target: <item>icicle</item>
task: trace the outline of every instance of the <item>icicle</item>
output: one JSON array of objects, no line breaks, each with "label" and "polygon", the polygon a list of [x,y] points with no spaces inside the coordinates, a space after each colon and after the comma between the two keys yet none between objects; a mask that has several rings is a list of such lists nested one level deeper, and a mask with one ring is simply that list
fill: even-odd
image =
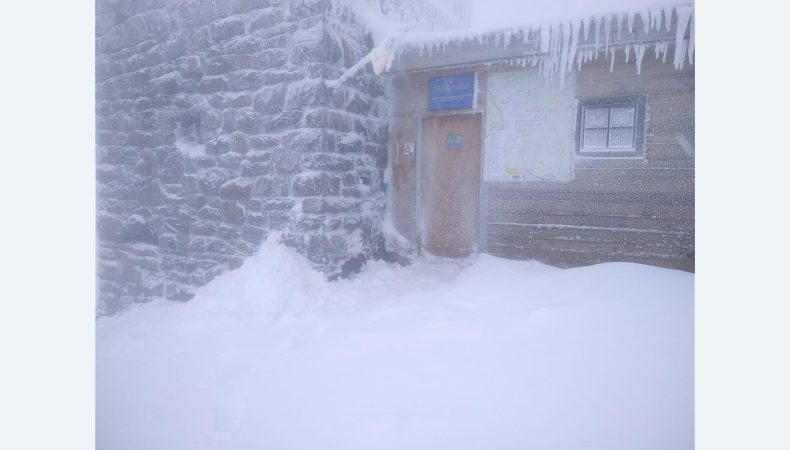
[{"label": "icicle", "polygon": [[551,44],[550,75],[551,77],[555,73],[559,62],[561,39],[560,30],[555,31],[554,25],[550,26]]},{"label": "icicle", "polygon": [[592,23],[593,18],[592,18],[588,16],[584,21],[584,38],[583,38],[585,42],[588,40]]},{"label": "icicle", "polygon": [[550,46],[550,34],[548,26],[544,24],[539,28],[540,38],[540,53],[545,54],[549,52]]},{"label": "icicle", "polygon": [[611,50],[611,59],[610,68],[610,72],[613,72],[613,68],[615,59],[616,48],[613,47]]},{"label": "icicle", "polygon": [[639,13],[644,33],[647,34],[649,33],[650,23],[649,15],[649,11],[645,10]]},{"label": "icicle", "polygon": [[645,44],[639,44],[635,49],[636,60],[637,72],[638,75],[641,74],[641,66],[644,55],[645,54],[646,46]]},{"label": "icicle", "polygon": [[600,16],[596,26],[595,37],[595,43],[594,47],[596,56],[596,60],[598,55],[599,47],[599,42],[600,34],[604,24],[604,17]]},{"label": "icicle", "polygon": [[585,52],[579,52],[576,59],[577,68],[577,72],[581,70],[581,66],[585,55]]},{"label": "icicle", "polygon": [[660,31],[662,13],[660,9],[653,9],[651,12],[651,29],[655,29],[656,31]]},{"label": "icicle", "polygon": [[633,34],[633,28],[635,16],[635,14],[631,13],[627,13],[626,16],[627,23],[629,34]]},{"label": "icicle", "polygon": [[625,63],[627,64],[629,61],[630,51],[631,47],[630,45],[626,45],[624,50],[625,52]]},{"label": "icicle", "polygon": [[663,10],[664,16],[664,20],[666,31],[670,31],[671,27],[673,8],[671,7],[665,7]]},{"label": "icicle", "polygon": [[577,20],[576,22],[571,24],[570,48],[568,58],[567,72],[572,71],[573,67],[573,61],[575,58],[578,46],[579,33],[581,25],[581,21]]},{"label": "icicle", "polygon": [[695,13],[693,9],[691,13],[690,24],[690,39],[688,49],[688,60],[690,64],[693,64],[693,56],[695,44]]},{"label": "icicle", "polygon": [[691,8],[686,6],[676,8],[677,20],[676,29],[675,46],[674,65],[676,69],[682,69],[685,57],[684,36],[689,24],[691,13]]},{"label": "icicle", "polygon": [[605,51],[608,56],[609,50],[609,42],[611,30],[612,23],[614,16],[610,16],[605,25]]},{"label": "icicle", "polygon": [[564,28],[563,24],[559,24],[553,31],[553,35],[552,39],[556,41],[553,64],[552,73],[557,73],[561,68],[564,69],[564,65],[562,65],[562,60],[564,52]]},{"label": "icicle", "polygon": [[617,22],[616,22],[618,29],[618,34],[617,36],[619,41],[621,38],[621,33],[623,28],[622,24],[625,19],[621,13],[617,13]]}]

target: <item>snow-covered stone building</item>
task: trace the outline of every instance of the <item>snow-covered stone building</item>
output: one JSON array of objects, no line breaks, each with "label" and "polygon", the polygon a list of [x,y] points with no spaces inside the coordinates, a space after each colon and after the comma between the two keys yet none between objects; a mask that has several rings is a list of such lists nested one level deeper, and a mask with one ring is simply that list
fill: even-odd
[{"label": "snow-covered stone building", "polygon": [[[316,268],[333,278],[356,270],[365,259],[424,251],[453,258],[480,251],[513,258],[532,258],[564,266],[614,260],[632,261],[693,270],[694,228],[694,33],[693,6],[610,12],[529,26],[471,28],[470,1],[459,0],[97,0],[96,8],[97,313],[111,314],[132,304],[159,298],[188,301],[196,289],[226,271],[239,267],[272,232],[307,256]],[[432,29],[404,25],[414,19]]]},{"label": "snow-covered stone building", "polygon": [[548,13],[549,21],[508,26],[451,33],[417,33],[390,44],[383,50],[382,76],[392,108],[390,121],[391,209],[392,226],[418,250],[455,258],[481,251],[508,258],[533,259],[564,267],[611,261],[628,261],[694,271],[694,4],[639,10],[638,1],[605,13],[586,13],[591,6],[570,0],[581,8]]},{"label": "snow-covered stone building", "polygon": [[350,17],[337,12],[329,0],[99,0],[96,5],[97,267],[98,313],[106,315],[133,303],[159,298],[188,300],[195,288],[242,264],[272,231],[281,232],[283,241],[299,249],[320,269],[332,276],[376,253],[382,245],[380,228],[385,206],[382,178],[386,163],[388,132],[381,80],[367,67],[338,86],[327,86],[372,49],[369,33]]}]

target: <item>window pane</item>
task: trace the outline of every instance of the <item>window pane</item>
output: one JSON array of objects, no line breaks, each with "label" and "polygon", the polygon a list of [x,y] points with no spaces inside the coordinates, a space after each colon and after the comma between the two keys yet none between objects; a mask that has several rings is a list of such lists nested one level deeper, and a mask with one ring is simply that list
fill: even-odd
[{"label": "window pane", "polygon": [[608,126],[608,118],[609,108],[587,108],[585,111],[585,128],[604,128]]},{"label": "window pane", "polygon": [[628,148],[633,148],[634,128],[619,128],[617,129],[610,129],[610,138],[609,147]]},{"label": "window pane", "polygon": [[607,130],[584,130],[584,139],[583,148],[605,148],[607,145]]},{"label": "window pane", "polygon": [[618,107],[616,108],[612,108],[611,119],[611,127],[630,127],[634,126],[634,119],[635,107]]}]

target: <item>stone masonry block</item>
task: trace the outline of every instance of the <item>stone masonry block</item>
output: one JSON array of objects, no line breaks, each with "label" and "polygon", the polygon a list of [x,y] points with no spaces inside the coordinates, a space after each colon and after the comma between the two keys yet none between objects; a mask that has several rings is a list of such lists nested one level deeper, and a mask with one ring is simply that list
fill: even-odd
[{"label": "stone masonry block", "polygon": [[303,200],[302,205],[302,211],[306,214],[333,214],[354,212],[359,208],[356,200],[344,198],[331,199],[323,198],[308,198]]},{"label": "stone masonry block", "polygon": [[285,101],[285,87],[281,85],[278,86],[264,87],[255,93],[253,99],[253,108],[257,111],[266,114],[279,114],[283,109]]},{"label": "stone masonry block", "polygon": [[289,3],[290,12],[293,16],[302,18],[324,13],[331,11],[332,5],[331,0],[295,0],[290,2]]},{"label": "stone masonry block", "polygon": [[283,20],[283,14],[281,8],[271,8],[260,11],[253,16],[250,25],[250,31],[261,29],[268,29],[282,22]]},{"label": "stone masonry block", "polygon": [[273,85],[281,83],[285,83],[301,79],[303,75],[300,71],[291,69],[272,69],[270,70],[264,70],[261,74],[264,85]]},{"label": "stone masonry block", "polygon": [[332,133],[325,130],[315,129],[301,129],[290,132],[286,134],[283,140],[283,147],[292,151],[303,153],[334,152],[335,146],[335,137]]},{"label": "stone masonry block", "polygon": [[352,119],[347,115],[342,112],[323,108],[318,108],[305,114],[305,125],[310,127],[330,129],[345,132],[355,131],[354,130]]},{"label": "stone masonry block", "polygon": [[221,186],[230,178],[230,174],[225,170],[218,168],[211,168],[206,170],[205,170],[198,174],[198,185],[200,193],[207,195],[218,195],[220,186]]},{"label": "stone masonry block", "polygon": [[210,105],[215,108],[242,108],[252,106],[252,94],[248,92],[220,92],[211,95],[208,99]]},{"label": "stone masonry block", "polygon": [[322,24],[312,28],[298,31],[293,35],[291,52],[289,58],[292,63],[297,64],[302,64],[308,62],[314,62],[335,63],[342,57],[342,50],[337,40],[327,27]]},{"label": "stone masonry block", "polygon": [[237,201],[233,200],[224,200],[221,202],[222,218],[223,222],[236,225],[240,225],[244,223],[245,214],[244,209]]},{"label": "stone masonry block", "polygon": [[294,196],[306,197],[319,196],[337,196],[340,192],[340,177],[334,174],[323,172],[310,172],[296,175],[293,180],[292,187]]},{"label": "stone masonry block", "polygon": [[240,177],[229,180],[222,185],[219,190],[220,199],[244,200],[250,198],[253,182],[249,179]]},{"label": "stone masonry block", "polygon": [[286,64],[288,57],[286,51],[278,48],[264,50],[257,53],[252,57],[252,67],[259,70],[274,69],[281,69]]},{"label": "stone masonry block", "polygon": [[301,166],[307,170],[334,171],[347,171],[353,169],[353,162],[342,155],[327,153],[314,153],[312,154],[303,154],[301,160]]},{"label": "stone masonry block", "polygon": [[240,71],[229,74],[229,88],[233,91],[256,91],[264,85],[263,74],[262,76],[258,70],[243,70],[245,71]]},{"label": "stone masonry block", "polygon": [[249,55],[238,55],[233,54],[229,55],[223,55],[212,57],[206,60],[205,67],[205,71],[207,75],[219,75],[239,70],[247,69],[251,68],[252,57]]},{"label": "stone masonry block", "polygon": [[272,154],[272,162],[274,170],[278,173],[285,174],[297,173],[300,169],[299,159],[299,153],[283,147],[277,147]]},{"label": "stone masonry block", "polygon": [[279,175],[265,175],[257,178],[253,186],[252,193],[253,197],[286,197],[289,195],[288,190],[288,181],[286,177]]},{"label": "stone masonry block", "polygon": [[113,243],[125,242],[125,228],[123,222],[117,217],[113,215],[101,212],[97,216],[97,234],[100,240]]},{"label": "stone masonry block", "polygon": [[287,99],[285,106],[288,109],[301,109],[305,107],[325,105],[329,104],[329,93],[326,84],[323,80],[306,80],[305,82],[299,83],[295,83],[290,86]]},{"label": "stone masonry block", "polygon": [[245,27],[244,18],[241,16],[230,16],[213,22],[210,27],[210,35],[213,42],[216,43],[226,40],[234,36],[240,35],[245,33]]}]

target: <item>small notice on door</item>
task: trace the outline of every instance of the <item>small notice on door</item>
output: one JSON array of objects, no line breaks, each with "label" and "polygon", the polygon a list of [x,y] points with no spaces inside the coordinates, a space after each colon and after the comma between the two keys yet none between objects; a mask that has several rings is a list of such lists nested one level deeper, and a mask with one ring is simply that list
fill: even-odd
[{"label": "small notice on door", "polygon": [[446,146],[447,150],[457,150],[461,148],[462,134],[448,134],[446,140]]},{"label": "small notice on door", "polygon": [[414,142],[404,142],[402,148],[403,157],[408,159],[412,159],[415,158],[415,146]]}]

